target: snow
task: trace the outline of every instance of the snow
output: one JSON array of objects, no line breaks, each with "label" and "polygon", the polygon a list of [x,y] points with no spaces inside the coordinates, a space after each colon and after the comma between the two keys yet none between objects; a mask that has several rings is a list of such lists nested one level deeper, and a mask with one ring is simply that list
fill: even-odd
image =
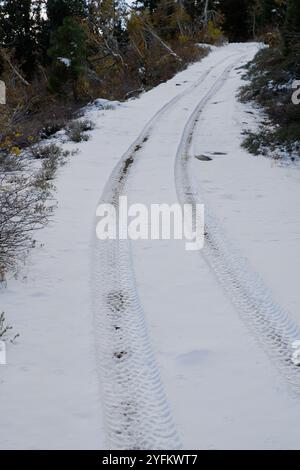
[{"label": "snow", "polygon": [[[211,161],[191,160],[191,171],[199,193],[217,216],[230,240],[244,254],[272,291],[276,300],[287,309],[295,322],[300,324],[298,295],[300,224],[298,206],[300,188],[298,171],[292,167],[282,167],[263,157],[253,157],[240,147],[242,131],[258,118],[256,110],[237,102],[235,96],[242,83],[240,65],[253,57],[259,46],[255,44],[231,44],[212,51],[202,62],[193,65],[169,81],[135,99],[122,104],[99,99],[85,108],[85,116],[97,123],[88,142],[77,144],[65,143],[64,148],[69,150],[80,149],[59,172],[56,183],[58,207],[50,226],[38,233],[36,247],[16,278],[9,279],[7,288],[1,290],[1,309],[20,337],[15,344],[7,343],[7,366],[0,365],[0,449],[107,449],[95,343],[91,270],[96,208],[100,197],[115,165],[149,120],[163,105],[180,93],[187,91],[153,128],[150,141],[141,151],[137,162],[129,176],[128,189],[130,202],[172,204],[177,201],[174,173],[175,157],[185,123],[196,106],[230,63],[240,60],[222,87],[205,106],[194,133],[193,150],[195,155],[210,155]],[[144,241],[131,242],[137,285],[165,389],[184,448],[207,449],[217,448],[288,449],[299,448],[300,429],[299,424],[300,408],[299,397],[291,394],[284,380],[245,325],[201,254],[185,251],[184,241]],[[299,343],[294,343],[293,362],[299,364]],[[202,74],[204,81],[189,94],[188,89]]]},{"label": "snow", "polygon": [[295,350],[292,356],[292,360],[293,364],[297,365],[295,366],[300,366],[300,348],[297,348],[296,352]]},{"label": "snow", "polygon": [[67,58],[62,57],[58,57],[58,60],[62,63],[68,68],[71,66],[71,60]]},{"label": "snow", "polygon": [[[85,109],[82,110],[89,113],[91,113],[94,111],[101,110],[114,110],[121,106],[121,103],[117,101],[113,101],[105,99],[101,99],[99,98],[88,104]],[[95,117],[97,118],[97,113]],[[93,118],[92,113],[91,115]]]},{"label": "snow", "polygon": [[[239,85],[244,83],[240,81],[241,70],[236,73],[220,92],[214,97],[213,102],[203,111],[194,140],[194,154],[210,152],[223,152],[227,155],[215,155],[212,162],[204,163],[194,160],[191,166],[204,198],[220,220],[227,235],[251,262],[267,282],[277,300],[289,310],[295,321],[300,322],[299,296],[297,290],[299,271],[299,258],[300,220],[297,216],[300,181],[300,172],[293,166],[283,166],[268,158],[252,156],[240,147],[243,137],[242,133],[245,128],[251,127],[258,113],[253,107],[239,103],[234,98]],[[207,126],[206,122],[214,122],[214,127]]]},{"label": "snow", "polygon": [[297,366],[299,366],[300,364],[300,340],[299,340],[292,342],[292,348],[294,351],[292,355],[292,362]]},{"label": "snow", "polygon": [[[135,264],[138,287],[147,317],[164,381],[185,448],[198,448],[202,449],[219,448],[232,449],[297,448],[299,441],[299,404],[289,394],[284,383],[241,321],[238,314],[227,297],[223,292],[205,261],[186,252],[179,242],[142,242],[134,246]],[[195,133],[194,154],[198,155],[207,152],[228,152],[226,156],[215,156],[213,162],[200,162],[194,158],[191,172],[201,185],[206,183],[203,192],[222,220],[226,218],[230,237],[236,235],[233,242],[241,241],[240,231],[247,233],[255,228],[255,214],[249,219],[249,205],[255,197],[250,182],[258,179],[267,186],[269,181],[274,195],[279,189],[279,181],[273,186],[271,179],[272,167],[267,159],[257,160],[240,149],[242,121],[248,117],[246,108],[238,104],[234,98],[241,83],[237,69],[230,77],[225,87],[211,101],[201,116]],[[176,196],[171,168],[178,143],[179,130],[190,111],[203,95],[203,89],[186,103],[181,103],[181,113],[177,112],[156,131],[156,146],[148,149],[143,158],[139,160],[137,172],[131,184],[132,190],[140,202],[151,203],[155,194],[155,202],[174,202]],[[275,259],[269,256],[264,264],[260,258],[262,252],[254,258],[263,274],[267,267],[269,275],[274,272]],[[269,211],[274,208],[270,193],[268,205],[260,209],[258,223],[262,217],[268,218]],[[292,224],[297,224],[295,207],[286,207]],[[274,225],[274,232],[269,219],[265,222],[272,237],[277,237],[278,223]],[[249,163],[252,169],[245,168],[243,182],[235,168],[239,162],[242,169]],[[290,235],[289,228],[281,227],[282,246]],[[256,237],[266,246],[270,240],[263,231]],[[236,198],[226,197],[236,189],[240,192]],[[262,165],[267,169],[264,176],[259,177]],[[279,290],[283,293],[286,285],[281,281]],[[236,203],[230,212],[227,207],[230,203]],[[297,300],[297,290],[293,290],[293,299]],[[285,279],[291,279],[291,273],[286,273]],[[284,297],[286,301],[293,288],[288,288],[289,294]],[[249,56],[254,53],[249,44]],[[289,191],[288,184],[281,192]],[[163,145],[168,136],[168,146]]]},{"label": "snow", "polygon": [[2,340],[0,340],[0,365],[5,365],[6,363],[6,342]]}]

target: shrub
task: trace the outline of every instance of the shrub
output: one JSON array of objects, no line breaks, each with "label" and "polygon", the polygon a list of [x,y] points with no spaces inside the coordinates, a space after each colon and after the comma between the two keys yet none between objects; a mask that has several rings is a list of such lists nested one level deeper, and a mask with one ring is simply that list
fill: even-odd
[{"label": "shrub", "polygon": [[47,139],[49,138],[61,130],[65,125],[66,124],[65,121],[58,121],[54,122],[47,122],[41,130],[40,133],[40,137],[43,139]]},{"label": "shrub", "polygon": [[36,186],[37,175],[30,175],[12,176],[3,173],[0,177],[0,205],[1,209],[0,216],[0,266],[2,272],[14,267],[16,263],[28,250],[32,245],[32,235],[34,231],[45,226],[52,211],[52,207],[47,203],[50,193],[47,188],[40,188]]},{"label": "shrub", "polygon": [[85,132],[93,130],[95,126],[93,122],[87,119],[85,120],[74,121],[69,124],[66,130],[67,135],[71,141],[78,143],[80,142],[89,140],[89,136]]},{"label": "shrub", "polygon": [[59,165],[65,164],[66,158],[70,155],[75,155],[76,151],[71,152],[69,151],[63,151],[57,144],[51,144],[47,146],[41,145],[36,145],[30,149],[30,155],[37,159],[42,159],[42,166],[40,171],[37,176],[36,186],[41,187],[45,186],[45,182],[52,180],[54,177],[57,169]]},{"label": "shrub", "polygon": [[51,159],[55,160],[59,159],[62,155],[62,151],[60,147],[55,144],[51,144],[46,146],[44,145],[35,145],[30,148],[29,153],[30,156],[36,159],[42,159],[42,160],[51,158]]},{"label": "shrub", "polygon": [[0,172],[10,173],[14,172],[18,172],[24,169],[24,161],[20,158],[16,158],[16,156],[6,151],[0,151]]},{"label": "shrub", "polygon": [[247,67],[247,71],[245,78],[249,79],[250,83],[243,87],[240,94],[240,98],[242,102],[253,101],[263,108],[267,115],[268,119],[257,133],[248,133],[243,145],[251,152],[255,154],[268,154],[273,155],[279,152],[284,156],[288,156],[293,160],[298,156],[299,158],[300,134],[300,106],[295,106],[291,101],[293,91],[292,86],[293,81],[298,78],[300,71],[299,63],[300,51],[295,44],[293,51],[286,55],[281,48],[277,47],[273,48],[265,48],[258,53],[255,58]]},{"label": "shrub", "polygon": [[3,311],[0,315],[0,340],[5,341],[10,340],[8,341],[13,342],[21,335],[17,334],[13,335],[10,334],[13,329],[13,327],[9,325],[6,324],[5,314]]}]

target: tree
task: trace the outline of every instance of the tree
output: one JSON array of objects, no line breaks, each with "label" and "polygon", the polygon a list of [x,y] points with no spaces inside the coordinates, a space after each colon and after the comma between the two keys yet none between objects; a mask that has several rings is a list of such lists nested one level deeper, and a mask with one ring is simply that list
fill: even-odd
[{"label": "tree", "polygon": [[259,3],[261,3],[259,19],[258,18],[259,26],[263,29],[273,29],[277,27],[281,27],[284,21],[286,10],[286,0],[263,0]]},{"label": "tree", "polygon": [[300,33],[300,4],[299,0],[288,0],[287,12],[286,19],[286,27],[289,31],[297,33]]},{"label": "tree", "polygon": [[86,60],[86,35],[79,22],[74,18],[70,17],[66,17],[63,22],[63,23],[53,34],[51,40],[51,46],[48,52],[54,63],[50,79],[50,87],[55,91],[60,91],[65,84],[71,81],[72,84],[73,94],[76,101],[78,99],[77,86],[77,82],[83,74]]},{"label": "tree", "polygon": [[284,46],[283,50],[285,55],[289,55],[292,63],[294,63],[299,73],[299,60],[300,38],[300,6],[299,1],[295,0],[287,0],[287,8],[284,26],[282,32],[284,40]]},{"label": "tree", "polygon": [[34,74],[38,58],[38,48],[37,30],[36,25],[40,20],[41,11],[36,8],[39,2],[32,0],[24,0],[20,3],[13,0],[0,1],[0,44],[6,49],[13,50],[13,57],[20,65],[27,78],[31,78]]},{"label": "tree", "polygon": [[47,14],[48,22],[49,26],[52,31],[56,29],[62,25],[65,18],[69,17],[73,17],[82,18],[86,16],[87,10],[87,4],[86,0],[47,0]]},{"label": "tree", "polygon": [[249,4],[253,0],[221,0],[219,9],[224,16],[224,20],[223,27],[225,33],[228,37],[230,41],[243,41],[248,40],[251,36],[251,26],[250,28],[251,21],[249,21]]}]

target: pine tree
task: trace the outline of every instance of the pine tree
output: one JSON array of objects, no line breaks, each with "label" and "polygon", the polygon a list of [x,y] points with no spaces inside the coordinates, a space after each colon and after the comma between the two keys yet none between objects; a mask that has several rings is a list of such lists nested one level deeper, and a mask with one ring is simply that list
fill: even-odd
[{"label": "pine tree", "polygon": [[291,63],[296,61],[299,69],[299,54],[300,32],[300,5],[299,0],[287,0],[287,7],[285,21],[284,25],[282,29],[283,40],[283,51],[285,55],[290,56]]},{"label": "pine tree", "polygon": [[74,17],[81,18],[85,16],[87,11],[87,0],[47,0],[47,14],[49,26],[52,31],[56,29],[62,25],[65,18],[70,17]]},{"label": "pine tree", "polygon": [[265,29],[269,27],[273,28],[282,26],[285,17],[286,9],[286,0],[261,0],[260,16],[259,21],[261,28]]},{"label": "pine tree", "polygon": [[291,32],[300,33],[300,1],[298,0],[288,0],[287,14],[286,17],[286,28],[290,30]]},{"label": "pine tree", "polygon": [[81,76],[83,75],[86,58],[86,35],[80,24],[76,19],[69,16],[64,19],[63,23],[53,34],[51,40],[51,46],[48,52],[53,61],[53,66],[50,81],[50,88],[54,91],[60,91],[65,84],[71,81],[73,93],[75,100],[78,100],[77,83]]},{"label": "pine tree", "polygon": [[0,40],[3,47],[14,51],[14,57],[21,67],[27,78],[30,78],[34,73],[36,67],[37,57],[37,32],[36,27],[37,15],[41,13],[37,10],[35,16],[33,13],[36,2],[33,0],[24,0],[21,2],[17,2],[14,0],[5,0],[0,3],[0,20],[1,30]]},{"label": "pine tree", "polygon": [[224,17],[224,21],[223,28],[225,33],[228,37],[230,41],[243,41],[248,39],[252,36],[250,15],[249,12],[249,7],[253,0],[220,0],[220,10]]}]

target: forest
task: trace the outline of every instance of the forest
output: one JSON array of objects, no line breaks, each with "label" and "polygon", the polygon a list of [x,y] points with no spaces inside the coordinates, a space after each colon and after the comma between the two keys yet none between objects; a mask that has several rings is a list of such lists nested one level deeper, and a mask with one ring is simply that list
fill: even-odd
[{"label": "forest", "polygon": [[199,47],[199,43],[221,44],[225,41],[241,41],[262,40],[289,57],[294,56],[299,48],[294,45],[299,39],[299,1],[291,0],[142,0],[129,4],[122,0],[1,0],[0,4],[0,79],[5,82],[7,90],[7,105],[1,106],[0,125],[0,144],[2,149],[18,154],[21,149],[44,136],[48,136],[60,129],[77,108],[98,97],[122,100],[131,98],[170,78],[177,72],[206,54],[206,49]]},{"label": "forest", "polygon": [[[244,42],[259,41],[264,46],[244,71],[248,83],[240,91],[240,99],[245,102],[254,102],[264,109],[266,118],[257,131],[245,131],[244,145],[252,154],[269,154],[293,160],[299,157],[300,127],[300,106],[295,106],[291,99],[293,83],[300,77],[300,4],[298,0],[138,0],[130,4],[120,0],[1,0],[0,4],[0,79],[6,85],[6,104],[0,104],[0,204],[3,209],[0,218],[0,276],[14,265],[20,254],[30,249],[32,231],[46,225],[53,207],[48,202],[53,190],[53,179],[59,164],[67,155],[56,145],[39,145],[64,128],[72,141],[79,142],[87,138],[86,132],[93,128],[93,123],[87,121],[75,122],[81,108],[99,98],[122,101],[134,98],[169,79],[192,63],[208,55],[208,44],[220,46],[229,42]],[[26,174],[23,155],[42,162],[41,170],[34,176]]]}]

